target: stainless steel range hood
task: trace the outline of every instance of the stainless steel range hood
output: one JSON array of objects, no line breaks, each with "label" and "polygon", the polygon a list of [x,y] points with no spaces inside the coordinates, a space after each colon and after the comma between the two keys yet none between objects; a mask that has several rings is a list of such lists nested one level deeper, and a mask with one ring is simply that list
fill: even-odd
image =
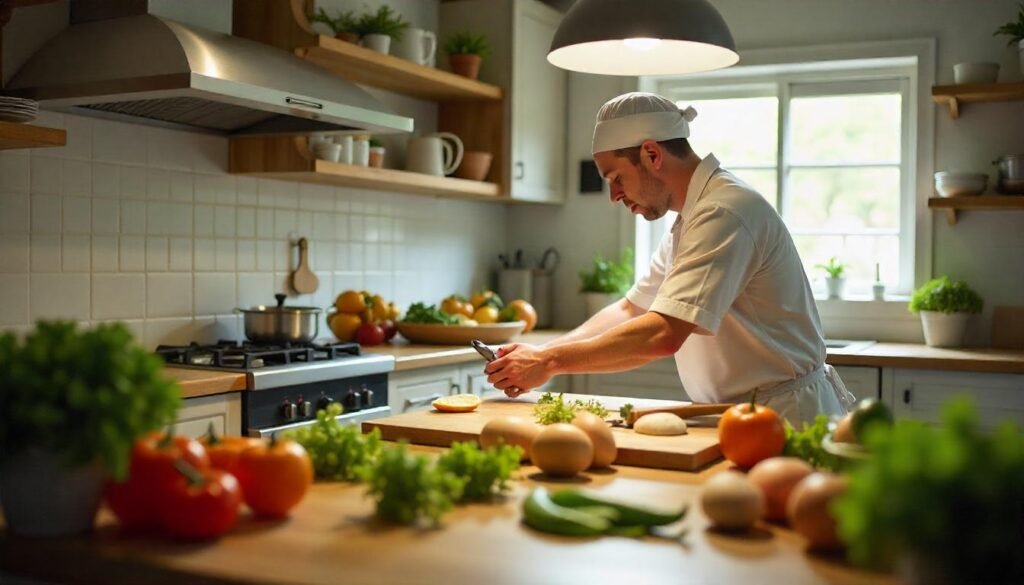
[{"label": "stainless steel range hood", "polygon": [[389,113],[363,89],[278,48],[221,33],[195,28],[150,14],[146,14],[72,25],[32,56],[3,89],[4,94],[35,99],[45,108],[106,117],[130,117],[133,121],[211,131],[224,134],[271,134],[355,130],[377,133],[412,132],[413,119]]}]

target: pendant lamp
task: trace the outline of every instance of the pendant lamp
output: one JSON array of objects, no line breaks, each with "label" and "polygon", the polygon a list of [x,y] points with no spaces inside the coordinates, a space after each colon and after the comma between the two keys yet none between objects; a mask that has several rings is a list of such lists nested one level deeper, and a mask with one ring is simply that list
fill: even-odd
[{"label": "pendant lamp", "polygon": [[739,59],[732,36],[724,19],[708,0],[577,0],[565,15],[554,36],[548,56],[549,63],[564,69],[586,73],[631,76],[683,74],[724,68],[734,65]]}]

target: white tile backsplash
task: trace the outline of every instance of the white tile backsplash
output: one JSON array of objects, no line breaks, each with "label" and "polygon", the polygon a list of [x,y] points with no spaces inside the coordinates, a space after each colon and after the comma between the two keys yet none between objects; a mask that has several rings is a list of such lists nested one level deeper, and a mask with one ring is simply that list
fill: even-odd
[{"label": "white tile backsplash", "polygon": [[[310,265],[322,282],[316,294],[291,296],[290,303],[328,306],[341,289],[372,287],[374,291],[407,302],[431,299],[435,290],[457,290],[458,283],[474,281],[472,257],[491,258],[499,251],[492,242],[504,242],[504,230],[457,230],[455,224],[504,226],[505,208],[227,175],[227,139],[47,112],[45,123],[70,128],[67,148],[0,152],[0,329],[26,331],[37,318],[68,318],[89,324],[120,319],[130,324],[136,336],[149,346],[239,336],[239,319],[231,312],[236,306],[273,303],[273,293],[285,291],[298,254],[292,239],[303,236],[309,240]],[[430,250],[411,263],[404,280],[397,270],[401,246],[390,242],[401,241],[411,249]],[[415,233],[403,232],[401,214],[418,227]],[[458,262],[443,257],[443,251],[459,251]],[[402,281],[413,288],[409,291],[398,290]],[[424,274],[434,282],[425,287]]]}]

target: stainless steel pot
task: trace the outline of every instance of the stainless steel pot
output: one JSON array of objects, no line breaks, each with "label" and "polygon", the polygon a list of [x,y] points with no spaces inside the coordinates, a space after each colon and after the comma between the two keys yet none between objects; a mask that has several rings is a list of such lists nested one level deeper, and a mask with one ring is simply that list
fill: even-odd
[{"label": "stainless steel pot", "polygon": [[997,189],[1000,193],[1009,194],[1024,194],[1024,154],[1015,154],[1000,157],[996,162],[998,166],[998,176]]},{"label": "stainless steel pot", "polygon": [[322,310],[315,307],[284,306],[286,295],[276,293],[277,306],[271,307],[261,305],[247,309],[237,308],[234,312],[243,314],[245,335],[250,341],[266,343],[307,342],[314,340],[318,334],[319,316]]}]

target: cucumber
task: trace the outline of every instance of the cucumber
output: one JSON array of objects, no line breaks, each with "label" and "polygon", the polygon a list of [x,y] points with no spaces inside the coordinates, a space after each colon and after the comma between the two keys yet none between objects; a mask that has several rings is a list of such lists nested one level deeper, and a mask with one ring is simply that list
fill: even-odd
[{"label": "cucumber", "polygon": [[542,488],[535,488],[523,502],[524,522],[531,527],[544,532],[569,536],[593,536],[603,534],[611,525],[611,521],[605,517],[574,509],[565,508],[553,503],[546,489]]},{"label": "cucumber", "polygon": [[687,510],[686,506],[675,512],[665,512],[619,502],[604,500],[593,495],[576,490],[564,490],[553,493],[550,497],[551,501],[557,505],[572,509],[595,506],[603,506],[610,507],[618,511],[620,516],[613,523],[622,526],[657,526],[670,524],[679,520],[685,515]]}]

